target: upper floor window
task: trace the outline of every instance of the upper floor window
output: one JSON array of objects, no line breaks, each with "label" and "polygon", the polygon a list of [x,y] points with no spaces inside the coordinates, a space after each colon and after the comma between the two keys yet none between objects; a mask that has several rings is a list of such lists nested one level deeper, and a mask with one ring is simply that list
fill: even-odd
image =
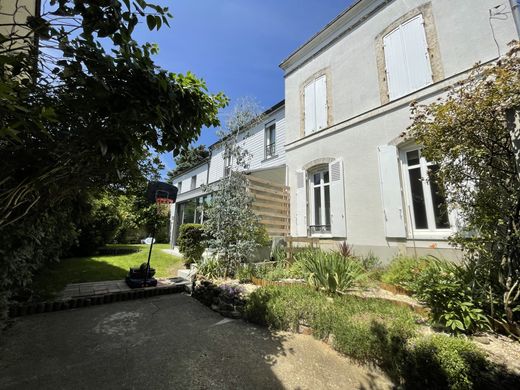
[{"label": "upper floor window", "polygon": [[327,119],[328,115],[327,102],[327,95],[326,76],[323,75],[315,79],[305,86],[304,91],[304,107],[305,109],[304,116],[305,136],[313,132],[327,127]]},{"label": "upper floor window", "polygon": [[226,150],[224,154],[224,177],[225,177],[229,176],[231,172],[232,160],[232,156],[230,152],[231,151]]},{"label": "upper floor window", "polygon": [[276,152],[276,124],[272,124],[266,127],[265,132],[265,159],[275,156]]},{"label": "upper floor window", "polygon": [[181,181],[177,184],[178,192],[179,193],[183,192],[182,191],[182,181]]},{"label": "upper floor window", "polygon": [[411,210],[411,219],[412,225],[415,230],[425,230],[432,231],[446,229],[450,229],[449,215],[446,201],[442,193],[441,187],[437,181],[435,173],[438,169],[437,165],[426,160],[421,154],[419,149],[404,151],[405,175],[405,179],[409,190],[408,197]]},{"label": "upper floor window", "polygon": [[423,17],[420,14],[415,17],[403,23],[383,37],[383,42],[389,98],[393,100],[426,86],[432,83],[432,73],[427,42],[424,27]]},{"label": "upper floor window", "polygon": [[194,190],[196,187],[197,176],[195,175],[191,177],[191,179],[190,190]]}]

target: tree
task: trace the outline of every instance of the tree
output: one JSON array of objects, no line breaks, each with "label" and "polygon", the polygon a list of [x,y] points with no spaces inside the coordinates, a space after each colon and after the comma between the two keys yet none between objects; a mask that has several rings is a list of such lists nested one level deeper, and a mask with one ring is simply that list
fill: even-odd
[{"label": "tree", "polygon": [[155,44],[139,44],[132,36],[137,23],[146,20],[149,30],[156,30],[169,23],[170,15],[167,8],[151,4],[143,0],[50,0],[43,14],[30,15],[22,21],[16,17],[24,8],[16,0],[11,27],[0,31],[0,150],[2,164],[0,186],[0,298],[15,294],[16,290],[28,284],[32,275],[43,263],[60,257],[79,238],[76,223],[87,208],[88,200],[99,197],[101,191],[144,191],[146,181],[156,174],[159,159],[150,151],[178,153],[198,137],[203,126],[218,126],[218,109],[228,102],[222,94],[209,95],[205,83],[189,72],[185,75],[170,72],[155,65],[152,57],[159,50]]},{"label": "tree", "polygon": [[473,274],[473,290],[486,305],[489,315],[501,315],[511,325],[520,319],[520,189],[518,135],[519,128],[512,132],[510,117],[512,112],[518,112],[520,105],[520,45],[515,42],[509,53],[492,65],[486,66],[477,65],[467,79],[459,83],[450,90],[445,99],[425,106],[414,105],[412,109],[413,123],[408,134],[425,147],[423,151],[426,158],[439,164],[438,176],[443,185],[445,194],[452,207],[458,211],[462,227],[452,238],[452,242],[460,247],[464,252],[469,271]]},{"label": "tree", "polygon": [[259,233],[261,229],[258,218],[251,208],[252,198],[247,189],[248,185],[248,179],[244,171],[249,167],[250,154],[238,145],[238,139],[240,133],[262,121],[261,111],[258,105],[254,100],[245,98],[237,102],[227,122],[227,131],[219,132],[221,144],[225,151],[224,158],[231,157],[233,163],[230,173],[215,185],[205,187],[205,191],[212,193],[211,203],[205,210],[204,228],[210,238],[208,246],[217,253],[226,270],[226,275],[234,273],[238,266],[242,263],[250,261],[258,244]]},{"label": "tree", "polygon": [[196,147],[190,146],[179,153],[175,159],[176,167],[172,170],[167,173],[167,182],[173,182],[173,179],[182,172],[186,171],[194,167],[209,157],[210,153],[205,145],[200,145]]}]

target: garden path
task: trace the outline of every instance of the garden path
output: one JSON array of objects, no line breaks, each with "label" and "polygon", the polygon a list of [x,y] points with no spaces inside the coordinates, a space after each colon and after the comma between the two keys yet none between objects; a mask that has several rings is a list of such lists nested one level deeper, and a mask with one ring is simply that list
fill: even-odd
[{"label": "garden path", "polygon": [[186,295],[176,294],[65,311],[34,315],[16,319],[11,327],[4,332],[0,340],[0,389],[127,389],[136,388],[177,389],[182,388],[205,389],[388,389],[392,386],[378,371],[355,364],[338,354],[325,344],[309,336],[283,333],[271,333],[267,329],[254,326],[239,320],[225,319]]}]

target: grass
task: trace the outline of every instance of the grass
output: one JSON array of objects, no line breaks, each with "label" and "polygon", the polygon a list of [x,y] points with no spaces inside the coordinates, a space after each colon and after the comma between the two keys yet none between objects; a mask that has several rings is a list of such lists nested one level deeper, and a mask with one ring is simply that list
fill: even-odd
[{"label": "grass", "polygon": [[[138,266],[147,260],[149,245],[132,245],[116,246],[109,246],[116,248],[120,247],[137,248],[141,250],[136,253],[116,255],[108,255],[63,259],[58,263],[50,265],[36,275],[33,287],[38,298],[45,299],[53,297],[64,289],[67,284],[72,283],[92,282],[123,279],[127,276],[129,268]],[[155,244],[152,252],[151,267],[156,269],[156,277],[165,277],[176,276],[177,270],[183,268],[183,262],[181,258],[175,257],[161,250],[170,248],[168,244]]]}]

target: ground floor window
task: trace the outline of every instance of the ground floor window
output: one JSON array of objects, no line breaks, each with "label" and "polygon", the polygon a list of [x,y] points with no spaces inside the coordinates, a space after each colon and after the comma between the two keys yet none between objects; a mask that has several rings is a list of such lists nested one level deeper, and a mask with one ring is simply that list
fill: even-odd
[{"label": "ground floor window", "polygon": [[330,193],[330,182],[328,166],[326,167],[309,173],[309,196],[310,200],[309,204],[311,220],[310,227],[310,234],[331,233]]},{"label": "ground floor window", "polygon": [[427,231],[446,230],[450,229],[450,225],[448,209],[441,187],[436,178],[435,174],[438,169],[437,165],[426,160],[421,154],[421,149],[415,149],[411,150],[406,150],[402,152],[405,179],[408,191],[407,197],[409,202],[410,210],[410,217],[414,230],[423,231]]}]

